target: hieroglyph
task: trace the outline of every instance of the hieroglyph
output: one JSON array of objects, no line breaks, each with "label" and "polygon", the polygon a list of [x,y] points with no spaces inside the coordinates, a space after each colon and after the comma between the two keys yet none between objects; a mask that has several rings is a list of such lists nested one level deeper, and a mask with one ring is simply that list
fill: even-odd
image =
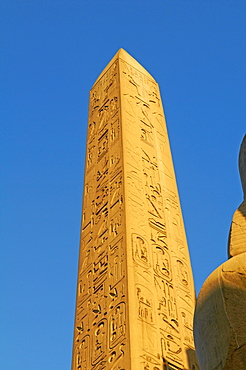
[{"label": "hieroglyph", "polygon": [[164,115],[158,85],[149,73],[125,51],[121,48],[96,81],[90,93],[90,100],[81,235],[73,358],[72,369],[124,370],[198,369],[195,358],[192,329],[193,314],[195,299],[191,267],[169,144]]}]

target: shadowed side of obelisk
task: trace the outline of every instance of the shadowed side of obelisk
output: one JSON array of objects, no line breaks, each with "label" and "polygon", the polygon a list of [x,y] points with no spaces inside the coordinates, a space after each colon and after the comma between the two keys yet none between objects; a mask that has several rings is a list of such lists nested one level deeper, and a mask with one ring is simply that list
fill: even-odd
[{"label": "shadowed side of obelisk", "polygon": [[128,289],[130,342],[131,350],[131,362],[134,369],[162,369],[165,363],[166,369],[197,369],[196,360],[194,353],[192,326],[195,299],[191,267],[180,205],[163,109],[158,84],[139,64],[128,59],[122,58],[119,63],[121,84],[120,91],[122,123],[122,139],[124,162],[124,186],[125,192],[127,267]]}]

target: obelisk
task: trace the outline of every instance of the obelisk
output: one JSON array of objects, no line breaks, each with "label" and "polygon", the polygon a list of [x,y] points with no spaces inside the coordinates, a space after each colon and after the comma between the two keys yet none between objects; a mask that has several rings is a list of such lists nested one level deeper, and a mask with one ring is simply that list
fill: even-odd
[{"label": "obelisk", "polygon": [[124,50],[120,49],[95,82],[90,93],[90,99],[81,234],[72,370],[159,370],[198,369],[194,350],[192,326],[195,297],[190,261],[167,132],[158,84],[148,72]]}]

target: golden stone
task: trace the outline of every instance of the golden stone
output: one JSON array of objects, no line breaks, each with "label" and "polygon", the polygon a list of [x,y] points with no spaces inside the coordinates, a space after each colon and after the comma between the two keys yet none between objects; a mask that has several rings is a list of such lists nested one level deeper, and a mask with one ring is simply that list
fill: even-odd
[{"label": "golden stone", "polygon": [[120,49],[95,82],[90,93],[90,99],[81,234],[72,370],[159,370],[198,369],[194,350],[192,326],[195,297],[190,261],[165,121],[158,84],[146,70],[124,50]]},{"label": "golden stone", "polygon": [[[246,326],[245,322],[246,304],[246,201],[244,200],[234,214],[229,235],[228,250],[230,259],[217,268],[205,281],[198,297],[194,320],[194,330],[196,349],[198,359],[201,370],[246,370]],[[245,199],[246,171],[246,135],[241,146],[239,158],[239,168]]]}]

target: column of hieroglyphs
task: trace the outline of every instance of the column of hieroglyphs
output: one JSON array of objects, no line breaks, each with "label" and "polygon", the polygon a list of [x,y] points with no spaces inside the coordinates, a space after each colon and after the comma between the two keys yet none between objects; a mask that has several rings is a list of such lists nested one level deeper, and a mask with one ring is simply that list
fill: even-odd
[{"label": "column of hieroglyphs", "polygon": [[91,91],[87,146],[85,178],[79,270],[74,343],[73,370],[85,369],[104,370],[129,370],[198,369],[194,351],[192,328],[193,312],[195,301],[192,273],[170,150],[162,105],[158,85],[149,73],[121,48],[96,81]]}]

